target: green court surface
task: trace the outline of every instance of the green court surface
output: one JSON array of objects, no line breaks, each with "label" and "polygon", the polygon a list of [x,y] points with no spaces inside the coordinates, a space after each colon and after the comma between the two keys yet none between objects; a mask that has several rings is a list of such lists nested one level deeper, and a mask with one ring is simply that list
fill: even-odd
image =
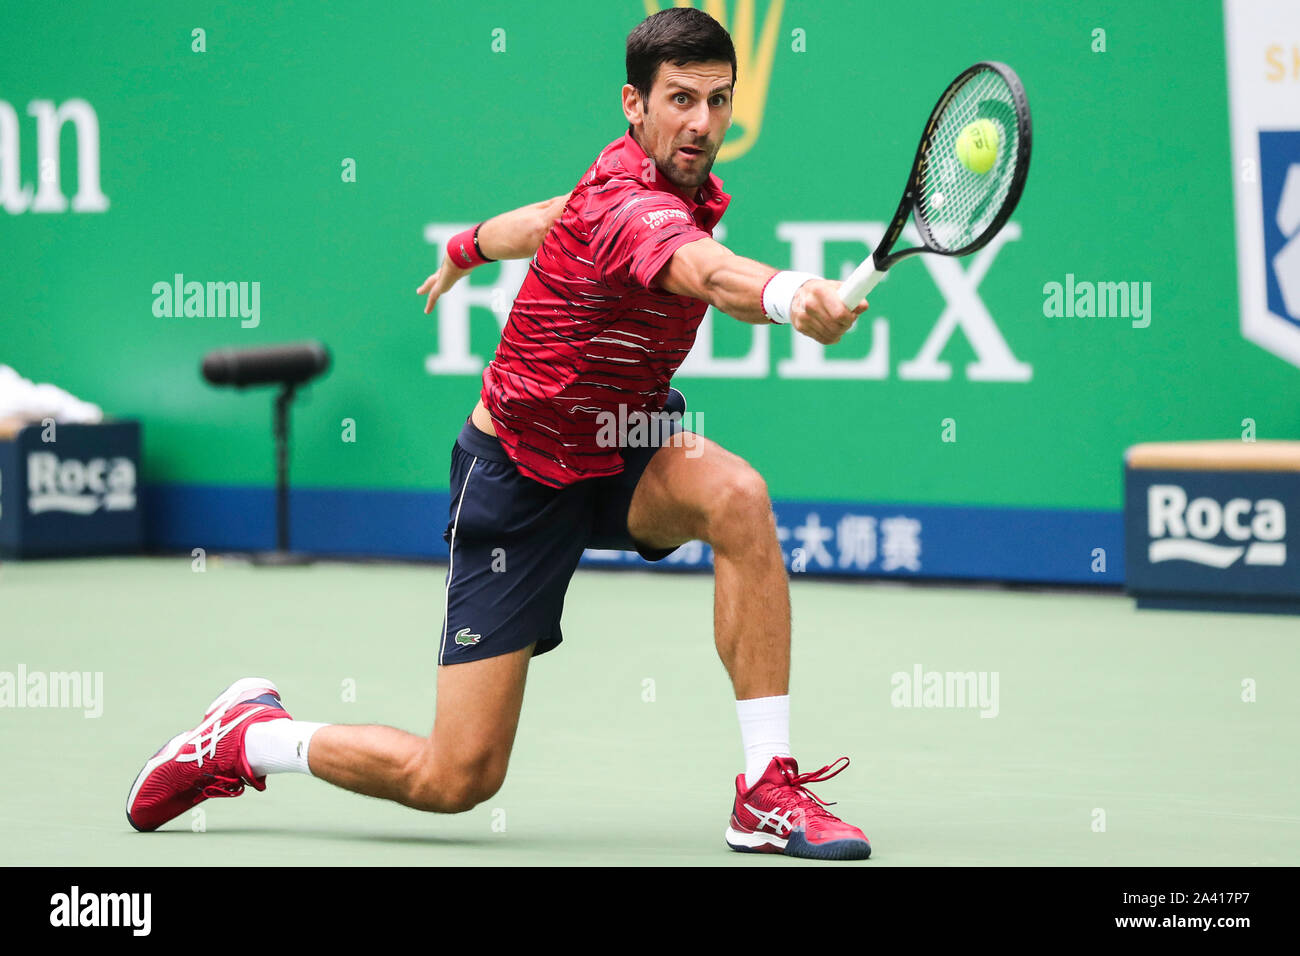
[{"label": "green court surface", "polygon": [[[7,778],[0,810],[0,862],[7,864],[152,865],[832,865],[732,853],[722,842],[742,753],[729,684],[713,649],[711,576],[580,570],[568,594],[562,647],[533,663],[509,776],[500,794],[467,814],[437,817],[344,792],[302,775],[276,775],[266,792],[204,803],[203,821],[184,815],[156,834],[135,834],[124,819],[124,798],[141,764],[170,736],[197,723],[210,698],[238,676],[273,678],[293,716],[316,721],[389,724],[424,734],[431,728],[443,595],[443,566],[367,564],[261,569],[214,557],[196,574],[188,557],[10,563],[0,568],[0,672],[103,672],[102,716],[67,708],[0,708],[0,762]],[[876,853],[864,865],[1292,865],[1300,852],[1300,620],[1284,617],[1136,611],[1131,600],[1115,594],[819,581],[794,577],[793,749],[807,771],[847,753],[854,762],[841,776],[812,788],[871,837]],[[997,707],[897,707],[894,674],[912,674],[928,671],[997,675]]]}]

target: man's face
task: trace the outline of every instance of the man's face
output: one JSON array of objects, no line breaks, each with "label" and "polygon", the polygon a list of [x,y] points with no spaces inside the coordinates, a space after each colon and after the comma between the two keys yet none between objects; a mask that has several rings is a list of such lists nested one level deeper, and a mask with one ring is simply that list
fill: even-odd
[{"label": "man's face", "polygon": [[699,187],[707,180],[732,118],[732,70],[729,61],[711,61],[677,66],[668,61],[660,65],[648,100],[643,100],[632,85],[624,85],[623,92],[625,113],[641,146],[654,161],[660,174],[677,187],[689,189]]}]

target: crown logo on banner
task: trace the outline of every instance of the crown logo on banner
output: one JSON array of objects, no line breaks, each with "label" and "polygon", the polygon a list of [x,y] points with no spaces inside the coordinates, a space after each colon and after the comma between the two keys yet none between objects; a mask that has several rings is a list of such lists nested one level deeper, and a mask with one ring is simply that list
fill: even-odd
[{"label": "crown logo on banner", "polygon": [[[745,154],[756,142],[760,133],[783,8],[784,0],[771,0],[763,20],[761,32],[755,36],[755,0],[738,0],[734,6],[734,16],[728,19],[725,0],[704,0],[701,9],[721,24],[731,34],[737,58],[737,83],[733,101],[733,125],[731,135],[738,129],[739,135],[725,142],[718,154],[717,161],[726,162]],[[644,0],[647,17],[660,11],[658,0]],[[675,0],[673,5],[678,7],[693,6],[690,0]]]}]

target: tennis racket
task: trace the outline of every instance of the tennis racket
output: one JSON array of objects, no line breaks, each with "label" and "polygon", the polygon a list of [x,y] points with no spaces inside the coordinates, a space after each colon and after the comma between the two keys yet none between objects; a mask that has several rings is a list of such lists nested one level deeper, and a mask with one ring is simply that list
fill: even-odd
[{"label": "tennis racket", "polygon": [[[1016,73],[1006,64],[989,61],[975,64],[961,73],[944,91],[926,124],[900,204],[880,244],[842,284],[839,295],[846,307],[855,308],[896,262],[919,253],[929,252],[952,256],[965,256],[985,246],[1007,221],[1021,196],[1029,166],[1032,128],[1026,93]],[[990,145],[997,151],[988,170],[979,173],[958,156],[959,140],[966,133],[965,149],[974,141],[986,157]],[[923,245],[894,251],[893,247],[909,218],[914,218]],[[996,136],[988,136],[988,123],[992,124]]]}]

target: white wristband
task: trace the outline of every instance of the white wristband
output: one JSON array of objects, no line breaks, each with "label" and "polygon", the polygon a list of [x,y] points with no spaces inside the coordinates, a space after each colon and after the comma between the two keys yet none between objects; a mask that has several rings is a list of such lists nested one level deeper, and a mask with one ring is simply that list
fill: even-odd
[{"label": "white wristband", "polygon": [[792,300],[797,291],[806,281],[822,278],[813,274],[795,271],[782,271],[775,274],[765,285],[762,295],[762,304],[765,315],[775,323],[786,324],[790,323]]}]

